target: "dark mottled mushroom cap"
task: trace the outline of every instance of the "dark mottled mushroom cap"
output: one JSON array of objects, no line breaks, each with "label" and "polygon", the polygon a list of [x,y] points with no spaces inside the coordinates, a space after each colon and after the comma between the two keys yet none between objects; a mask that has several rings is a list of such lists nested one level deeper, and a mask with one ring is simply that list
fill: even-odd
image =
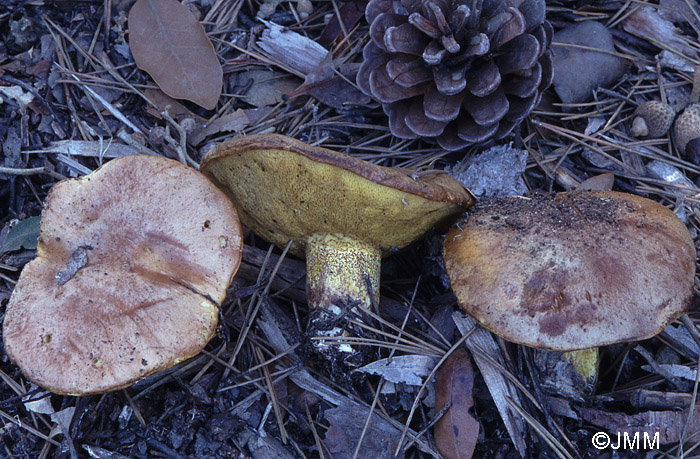
[{"label": "dark mottled mushroom cap", "polygon": [[414,174],[416,170],[382,167],[339,152],[312,146],[282,135],[264,134],[235,138],[218,145],[207,153],[201,162],[201,171],[225,191],[240,211],[242,222],[258,235],[281,247],[292,241],[291,252],[299,256],[304,255],[304,241],[313,234],[342,234],[372,244],[386,254],[391,248],[402,248],[419,237],[436,224],[465,210],[474,203],[474,197],[460,183],[442,171],[430,171]]},{"label": "dark mottled mushroom cap", "polygon": [[48,194],[42,214],[36,258],[25,266],[7,307],[3,327],[4,346],[11,359],[31,381],[53,392],[77,395],[96,393],[126,387],[142,377],[180,362],[198,353],[214,334],[219,313],[218,308],[239,265],[242,251],[241,229],[236,210],[228,198],[200,173],[175,161],[155,156],[133,155],[110,161],[90,175],[57,183]]},{"label": "dark mottled mushroom cap", "polygon": [[444,245],[445,268],[460,305],[486,328],[510,341],[542,349],[562,351],[590,348],[613,343],[645,339],[655,335],[686,310],[692,297],[696,262],[696,250],[687,228],[671,211],[656,202],[633,195],[609,191],[576,192],[509,198],[480,206],[447,234]]}]

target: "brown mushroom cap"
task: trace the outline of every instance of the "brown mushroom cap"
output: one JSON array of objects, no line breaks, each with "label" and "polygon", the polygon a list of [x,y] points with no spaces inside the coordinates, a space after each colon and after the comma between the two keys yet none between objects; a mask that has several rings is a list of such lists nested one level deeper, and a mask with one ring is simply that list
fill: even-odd
[{"label": "brown mushroom cap", "polygon": [[242,248],[241,229],[236,210],[228,198],[200,173],[175,161],[155,156],[133,155],[111,161],[87,176],[60,182],[49,192],[42,215],[36,258],[25,266],[7,307],[3,329],[4,344],[9,356],[30,380],[53,392],[78,395],[101,392],[128,386],[141,377],[173,365],[198,353],[214,334],[217,322],[218,308],[240,263]]},{"label": "brown mushroom cap", "polygon": [[445,268],[460,305],[486,328],[510,341],[542,349],[562,351],[590,348],[613,343],[645,339],[657,334],[688,307],[693,293],[696,258],[696,250],[686,227],[672,212],[656,202],[630,194],[607,191],[594,191],[510,198],[480,206],[447,234],[444,245]]},{"label": "brown mushroom cap", "polygon": [[473,204],[474,198],[461,184],[442,171],[433,171],[412,175],[415,170],[382,167],[335,151],[307,145],[289,137],[271,134],[263,134],[236,138],[218,145],[208,152],[202,160],[201,170],[226,192],[240,210],[242,222],[254,232],[269,241],[283,247],[292,239],[291,252],[299,256],[304,255],[304,240],[314,234],[345,234],[376,246],[385,254],[391,249],[404,247],[445,218],[460,213]]}]

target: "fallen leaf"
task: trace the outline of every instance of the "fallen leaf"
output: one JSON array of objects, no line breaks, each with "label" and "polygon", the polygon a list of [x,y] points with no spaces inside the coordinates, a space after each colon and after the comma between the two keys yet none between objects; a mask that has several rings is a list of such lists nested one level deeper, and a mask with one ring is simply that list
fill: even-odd
[{"label": "fallen leaf", "polygon": [[300,95],[310,95],[328,106],[338,109],[342,109],[349,105],[367,104],[371,99],[348,81],[355,81],[358,66],[354,64],[342,65],[336,69],[330,52],[318,66],[307,74],[303,85],[287,95],[291,98]]},{"label": "fallen leaf", "polygon": [[29,410],[35,413],[44,414],[51,414],[56,413],[51,403],[50,397],[46,396],[46,397],[37,398],[24,402],[24,406]]},{"label": "fallen leaf", "polygon": [[367,424],[367,418],[369,414],[369,409],[358,405],[342,405],[336,408],[325,411],[324,416],[329,422],[329,426],[325,436],[325,444],[334,459],[351,459],[366,425],[367,429],[362,438],[359,457],[370,458],[389,458],[393,456],[402,433],[387,421],[383,419],[376,414],[372,414],[371,420]]},{"label": "fallen leaf", "polygon": [[208,136],[223,132],[237,132],[242,130],[249,126],[250,120],[243,109],[239,109],[233,112],[216,119],[216,120],[200,129],[197,129],[190,133],[188,140],[192,145],[197,145]]},{"label": "fallen leaf", "polygon": [[270,114],[274,107],[267,106],[265,107],[253,108],[245,109],[243,110],[247,117],[249,121],[249,125],[256,125],[261,120],[265,117]]},{"label": "fallen leaf", "polygon": [[577,188],[579,190],[611,190],[614,184],[615,178],[614,174],[610,173],[605,173],[593,176],[583,181]]},{"label": "fallen leaf", "polygon": [[451,405],[444,414],[436,423],[434,429],[435,442],[441,455],[447,459],[458,458],[471,458],[475,448],[479,431],[479,423],[468,413],[474,403],[472,393],[474,378],[472,363],[467,351],[460,348],[455,351],[445,362],[439,372],[435,389],[435,412],[441,410],[448,401]]},{"label": "fallen leaf", "polygon": [[178,122],[188,118],[194,120],[198,125],[202,125],[206,123],[207,120],[193,113],[186,107],[160,90],[148,88],[144,92],[144,96],[150,100],[157,108],[152,107],[149,103],[147,109],[148,113],[157,118],[162,120],[161,112],[168,110],[167,111],[169,116]]},{"label": "fallen leaf", "polygon": [[298,79],[270,70],[263,70],[255,69],[241,72],[237,76],[237,86],[240,88],[249,88],[240,95],[242,100],[256,107],[262,107],[275,105],[283,100],[283,96],[292,91],[298,87]]},{"label": "fallen leaf", "polygon": [[68,436],[70,431],[70,425],[72,420],[75,413],[75,406],[70,406],[72,407],[67,407],[59,411],[55,412],[50,415],[51,420],[57,424],[60,430],[64,435]]},{"label": "fallen leaf", "polygon": [[19,250],[22,248],[30,250],[36,249],[40,220],[40,216],[34,216],[20,221],[11,228],[1,245],[0,250],[0,254],[13,251]]},{"label": "fallen leaf", "polygon": [[32,75],[41,77],[45,78],[49,71],[53,63],[53,62],[45,60],[41,60],[27,68],[27,73]]},{"label": "fallen leaf", "polygon": [[191,101],[207,109],[214,109],[222,91],[223,71],[213,47],[203,27],[184,5],[175,0],[138,0],[130,10],[128,21],[129,27],[129,44],[132,55],[137,66],[148,73],[165,93],[172,97]]},{"label": "fallen leaf", "polygon": [[[584,147],[582,153],[582,157],[589,162],[595,166],[599,168],[605,168],[613,170],[620,170],[620,168],[615,161],[599,153],[588,148]],[[577,188],[581,186],[578,184]]]},{"label": "fallen leaf", "polygon": [[353,371],[357,372],[368,373],[382,376],[388,381],[395,383],[404,383],[410,385],[421,385],[424,378],[428,376],[437,363],[438,359],[434,357],[419,355],[406,355],[396,357],[377,360]]},{"label": "fallen leaf", "polygon": [[6,97],[14,100],[19,106],[23,113],[26,109],[27,105],[34,100],[34,95],[30,92],[25,92],[21,87],[17,86],[0,86],[0,94]]}]

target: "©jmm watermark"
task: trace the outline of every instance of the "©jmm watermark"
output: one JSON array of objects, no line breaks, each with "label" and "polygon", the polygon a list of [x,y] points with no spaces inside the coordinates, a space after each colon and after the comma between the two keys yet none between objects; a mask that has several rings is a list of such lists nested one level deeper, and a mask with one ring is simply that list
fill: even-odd
[{"label": "\u00a9jmm watermark", "polygon": [[596,449],[601,450],[608,448],[616,450],[638,450],[643,449],[645,450],[660,449],[660,442],[659,431],[652,434],[648,432],[618,432],[617,434],[610,435],[604,432],[596,432],[592,438],[592,444]]}]

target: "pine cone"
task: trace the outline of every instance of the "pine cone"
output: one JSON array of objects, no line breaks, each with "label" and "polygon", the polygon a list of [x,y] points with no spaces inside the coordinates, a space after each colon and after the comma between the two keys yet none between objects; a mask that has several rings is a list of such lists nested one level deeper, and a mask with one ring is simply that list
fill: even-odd
[{"label": "pine cone", "polygon": [[397,137],[409,139],[421,137],[436,141],[446,150],[456,150],[466,146],[504,137],[529,114],[539,101],[542,91],[551,84],[552,70],[550,46],[553,28],[544,20],[545,0],[370,0],[365,13],[370,26],[370,41],[363,50],[364,60],[357,77],[358,86],[367,94],[379,101],[388,117],[390,130]]}]

